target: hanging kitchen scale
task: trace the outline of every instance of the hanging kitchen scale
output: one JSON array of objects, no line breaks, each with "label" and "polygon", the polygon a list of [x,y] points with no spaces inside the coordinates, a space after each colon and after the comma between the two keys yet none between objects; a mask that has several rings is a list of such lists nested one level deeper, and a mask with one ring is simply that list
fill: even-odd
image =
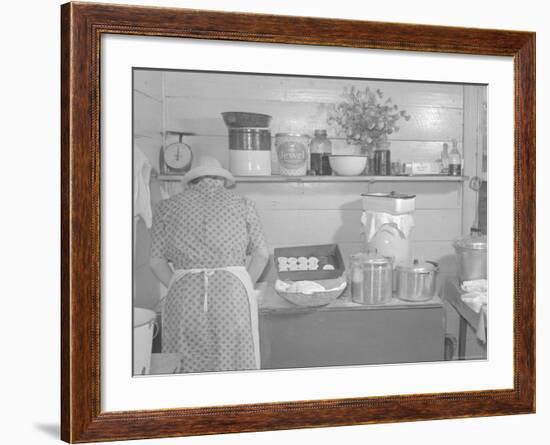
[{"label": "hanging kitchen scale", "polygon": [[166,131],[165,135],[175,135],[179,136],[179,141],[165,146],[161,147],[159,155],[159,166],[161,175],[182,175],[189,171],[191,167],[193,159],[193,153],[191,147],[182,141],[184,136],[194,136],[196,133],[188,132]]}]

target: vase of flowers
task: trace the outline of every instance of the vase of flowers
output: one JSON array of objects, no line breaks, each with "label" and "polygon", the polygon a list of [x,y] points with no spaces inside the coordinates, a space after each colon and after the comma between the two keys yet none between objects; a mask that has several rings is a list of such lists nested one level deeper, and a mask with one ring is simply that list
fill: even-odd
[{"label": "vase of flowers", "polygon": [[349,89],[345,87],[342,96],[342,101],[330,107],[327,120],[328,124],[334,127],[337,133],[345,137],[348,144],[359,146],[362,154],[369,156],[368,169],[369,174],[372,174],[374,150],[378,147],[388,148],[390,143],[388,136],[399,131],[400,127],[396,124],[402,119],[409,121],[410,115],[404,110],[400,110],[397,104],[393,103],[391,98],[384,99],[384,94],[380,89],[372,90],[367,86],[363,91],[353,86]]}]

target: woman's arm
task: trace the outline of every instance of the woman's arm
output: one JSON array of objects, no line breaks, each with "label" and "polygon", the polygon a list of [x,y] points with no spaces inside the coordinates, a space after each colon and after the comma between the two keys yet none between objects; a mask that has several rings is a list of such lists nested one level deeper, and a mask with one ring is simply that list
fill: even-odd
[{"label": "woman's arm", "polygon": [[262,247],[252,252],[250,262],[248,266],[248,272],[251,278],[253,284],[255,284],[260,277],[269,259],[269,252],[266,247]]},{"label": "woman's arm", "polygon": [[168,288],[173,274],[173,272],[168,263],[165,259],[159,258],[150,258],[150,266],[152,270],[154,275],[161,281],[166,288]]}]

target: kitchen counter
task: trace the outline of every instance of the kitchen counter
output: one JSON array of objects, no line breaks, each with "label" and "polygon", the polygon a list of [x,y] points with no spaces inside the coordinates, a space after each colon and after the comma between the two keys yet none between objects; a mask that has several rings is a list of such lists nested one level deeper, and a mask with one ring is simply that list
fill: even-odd
[{"label": "kitchen counter", "polygon": [[269,369],[401,363],[439,361],[444,359],[445,315],[442,301],[438,297],[426,302],[405,302],[394,298],[388,305],[366,306],[352,302],[347,289],[341,297],[329,305],[316,308],[299,307],[285,300],[276,293],[271,284],[263,283],[258,287],[261,369]]}]

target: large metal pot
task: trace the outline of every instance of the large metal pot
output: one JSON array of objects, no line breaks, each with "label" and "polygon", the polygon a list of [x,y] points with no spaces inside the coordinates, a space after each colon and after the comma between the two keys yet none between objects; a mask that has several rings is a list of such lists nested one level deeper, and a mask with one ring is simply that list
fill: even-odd
[{"label": "large metal pot", "polygon": [[456,252],[457,272],[460,285],[465,281],[483,279],[487,279],[487,237],[476,230],[472,230],[471,235],[454,243],[454,247]]},{"label": "large metal pot", "polygon": [[407,301],[424,301],[432,299],[435,295],[436,291],[436,280],[439,267],[438,263],[430,261],[422,263],[415,259],[412,263],[404,263],[400,264],[395,267],[397,289],[396,294],[399,299]]},{"label": "large metal pot", "polygon": [[360,253],[351,256],[350,263],[351,286],[352,300],[357,303],[367,305],[372,305],[388,303],[392,297],[392,264],[389,259],[373,251],[368,253]]}]

